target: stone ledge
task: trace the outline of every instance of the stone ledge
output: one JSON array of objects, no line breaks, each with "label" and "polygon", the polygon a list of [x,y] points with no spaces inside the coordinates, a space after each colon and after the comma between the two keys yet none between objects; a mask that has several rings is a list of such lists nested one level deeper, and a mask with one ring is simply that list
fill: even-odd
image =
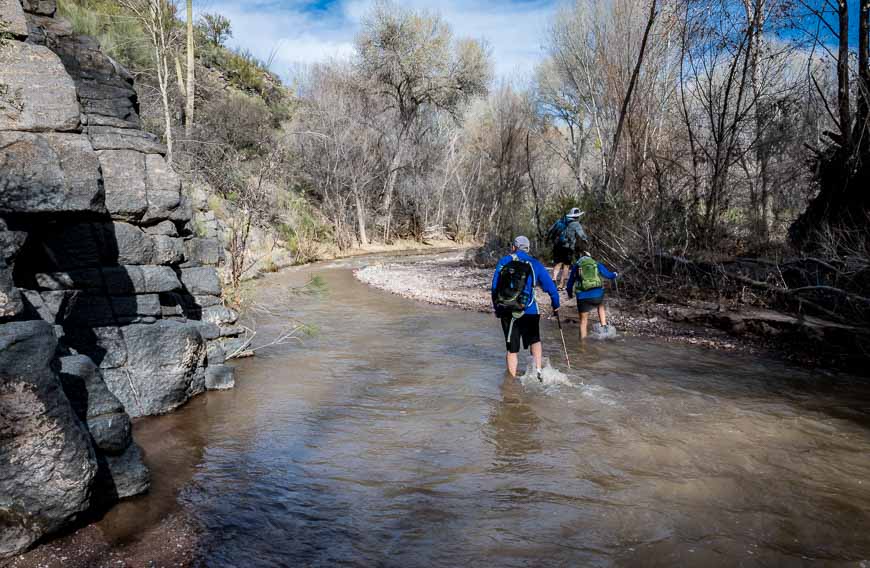
[{"label": "stone ledge", "polygon": [[51,131],[74,131],[79,129],[81,113],[74,83],[56,54],[46,47],[11,40],[0,53],[0,84],[6,85],[0,95],[0,130],[40,132]]}]

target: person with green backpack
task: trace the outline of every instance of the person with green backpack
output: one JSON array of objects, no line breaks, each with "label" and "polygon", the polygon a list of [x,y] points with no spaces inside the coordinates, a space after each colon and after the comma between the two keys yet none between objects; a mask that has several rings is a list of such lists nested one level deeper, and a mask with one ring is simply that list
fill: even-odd
[{"label": "person with green backpack", "polygon": [[558,311],[560,304],[560,298],[556,286],[545,267],[535,258],[529,254],[530,242],[526,236],[517,236],[513,242],[511,253],[500,259],[495,269],[491,287],[492,301],[495,314],[501,321],[506,343],[506,361],[507,369],[511,376],[516,377],[521,340],[524,347],[530,350],[540,381],[542,362],[542,348],[540,332],[540,314],[535,296],[535,287],[540,286],[550,297],[554,313]]},{"label": "person with green backpack", "polygon": [[580,322],[580,340],[586,339],[588,332],[589,313],[597,308],[600,323],[605,332],[608,328],[604,297],[605,293],[603,285],[602,277],[612,280],[618,278],[618,273],[612,272],[603,264],[593,259],[587,250],[572,266],[568,282],[568,297],[576,296]]}]

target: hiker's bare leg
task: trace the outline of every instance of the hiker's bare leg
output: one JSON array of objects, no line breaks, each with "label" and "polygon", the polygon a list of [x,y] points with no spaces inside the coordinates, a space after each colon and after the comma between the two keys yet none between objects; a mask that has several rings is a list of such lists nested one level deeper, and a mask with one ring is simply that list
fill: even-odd
[{"label": "hiker's bare leg", "polygon": [[512,377],[516,377],[517,372],[518,360],[518,354],[507,352],[506,355],[506,361],[507,369],[509,373]]},{"label": "hiker's bare leg", "polygon": [[580,312],[580,320],[579,329],[580,339],[583,340],[587,337],[588,333],[587,333],[589,317],[589,312]]},{"label": "hiker's bare leg", "polygon": [[542,368],[542,342],[536,342],[530,346],[531,355],[534,361],[536,370]]},{"label": "hiker's bare leg", "polygon": [[562,263],[558,263],[554,265],[553,274],[553,281],[558,283],[558,279],[563,266],[563,264]]},{"label": "hiker's bare leg", "polygon": [[598,306],[597,310],[598,312],[599,320],[602,326],[607,326],[607,318],[605,306],[603,304]]}]

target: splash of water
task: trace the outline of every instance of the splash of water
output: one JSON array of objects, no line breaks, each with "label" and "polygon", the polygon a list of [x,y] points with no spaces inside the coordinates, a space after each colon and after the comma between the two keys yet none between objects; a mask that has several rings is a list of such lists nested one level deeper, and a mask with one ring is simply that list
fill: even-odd
[{"label": "splash of water", "polygon": [[540,378],[531,360],[524,374],[520,378],[521,383],[525,386],[535,385],[549,387],[549,386],[570,385],[572,384],[567,375],[566,375],[551,365],[549,359],[545,358],[543,361],[543,366],[540,372]]},{"label": "splash of water", "polygon": [[599,323],[594,323],[590,333],[590,338],[598,340],[603,340],[614,339],[618,337],[617,331],[614,325],[611,324],[605,327],[600,325]]}]

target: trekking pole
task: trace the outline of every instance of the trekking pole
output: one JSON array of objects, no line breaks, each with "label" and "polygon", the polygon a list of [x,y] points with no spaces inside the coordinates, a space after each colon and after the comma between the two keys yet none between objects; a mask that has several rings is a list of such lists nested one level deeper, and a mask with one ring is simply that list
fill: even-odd
[{"label": "trekking pole", "polygon": [[562,327],[560,315],[558,310],[555,311],[556,315],[557,321],[562,343],[568,369],[571,369],[571,367],[566,344]]}]

